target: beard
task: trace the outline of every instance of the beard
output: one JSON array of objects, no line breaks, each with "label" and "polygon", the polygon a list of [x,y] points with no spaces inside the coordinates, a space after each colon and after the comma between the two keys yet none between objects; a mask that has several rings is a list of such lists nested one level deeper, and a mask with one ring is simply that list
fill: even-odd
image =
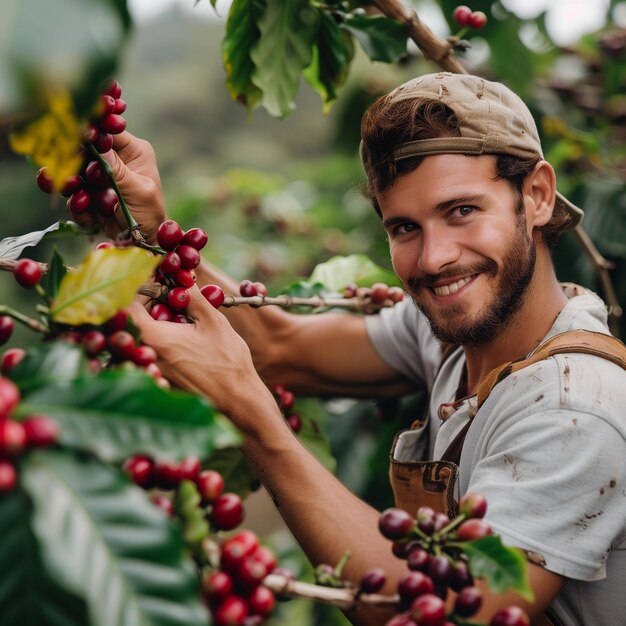
[{"label": "beard", "polygon": [[[433,336],[441,342],[459,345],[478,346],[490,343],[510,324],[516,312],[520,309],[534,273],[536,261],[536,247],[534,241],[526,233],[525,218],[521,217],[518,233],[502,263],[502,269],[499,273],[496,261],[488,259],[472,266],[456,267],[436,275],[410,278],[406,284],[414,303],[428,319]],[[468,276],[481,273],[495,281],[499,276],[493,301],[488,303],[478,315],[471,319],[464,315],[464,307],[459,304],[442,307],[419,301],[416,295],[420,290],[431,286],[442,279],[461,275]]]}]

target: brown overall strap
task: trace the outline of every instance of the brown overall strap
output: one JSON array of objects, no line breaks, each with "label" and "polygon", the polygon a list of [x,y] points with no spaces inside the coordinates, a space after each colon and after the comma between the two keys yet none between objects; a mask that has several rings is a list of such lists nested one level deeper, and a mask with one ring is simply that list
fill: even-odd
[{"label": "brown overall strap", "polygon": [[626,369],[626,346],[619,340],[611,335],[585,330],[575,330],[564,332],[554,336],[543,343],[526,358],[507,363],[490,371],[480,382],[477,389],[477,402],[479,409],[496,385],[509,375],[535,363],[561,353],[586,353],[606,359]]}]

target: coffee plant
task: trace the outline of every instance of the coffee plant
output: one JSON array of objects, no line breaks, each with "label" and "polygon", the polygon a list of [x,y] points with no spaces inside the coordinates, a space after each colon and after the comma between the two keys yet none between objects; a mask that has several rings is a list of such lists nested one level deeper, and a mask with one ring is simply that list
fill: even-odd
[{"label": "coffee plant", "polygon": [[[205,624],[255,626],[270,617],[278,600],[299,596],[346,609],[379,604],[397,613],[386,626],[441,626],[473,624],[483,598],[479,578],[497,593],[509,588],[530,599],[524,557],[501,543],[484,518],[487,504],[479,494],[465,495],[454,520],[423,507],[411,514],[392,508],[381,513],[379,528],[395,556],[406,561],[407,571],[392,596],[380,594],[388,578],[382,568],[369,569],[356,584],[341,577],[348,554],[337,564],[318,565],[315,586],[295,579],[253,532],[245,529],[244,497],[255,482],[237,450],[241,436],[207,399],[172,388],[159,370],[155,351],[143,342],[126,309],[138,292],[150,298],[150,315],[164,323],[191,323],[185,311],[208,235],[201,227],[184,230],[174,219],[163,222],[150,244],[133,218],[103,156],[113,147],[113,135],[124,132],[126,104],[119,83],[110,79],[131,26],[126,1],[10,0],[3,5],[17,17],[9,67],[0,66],[0,128],[11,131],[11,149],[32,161],[35,183],[44,193],[64,197],[71,221],[60,221],[43,230],[0,240],[0,267],[39,300],[31,315],[0,303],[0,346],[11,341],[17,323],[39,335],[42,341],[30,347],[11,346],[0,355],[0,527],[3,531],[4,583],[0,591],[3,624]],[[488,18],[482,0],[475,8],[442,1],[449,24],[460,31],[441,41],[401,1],[267,3],[256,0],[234,0],[229,10],[222,50],[229,94],[251,111],[260,105],[279,118],[292,112],[301,77],[321,96],[326,110],[336,100],[349,72],[358,44],[372,61],[393,62],[406,60],[408,38],[445,70],[463,71],[454,53],[467,50],[476,31],[495,39],[503,20]],[[404,295],[394,278],[361,255],[334,258],[316,267],[310,277],[272,295],[261,281],[242,280],[238,293],[227,293],[218,285],[200,285],[204,297],[215,307],[276,305],[295,311],[323,312],[338,306],[364,315],[398,303]],[[70,241],[111,231],[77,266],[69,267],[58,250],[45,262],[27,257],[24,250],[58,235]],[[271,389],[291,429],[317,453],[325,444],[314,420],[305,417],[293,392],[279,384]],[[556,154],[573,174],[585,168],[575,147],[602,151],[588,137],[550,119],[546,128]],[[509,607],[490,618],[489,626],[529,624],[521,609]],[[623,37],[603,37],[600,47],[614,70],[624,50]],[[93,24],[97,12],[98,46],[70,24]],[[506,36],[509,55],[499,55],[495,64],[519,57],[519,38]],[[39,42],[31,35],[49,21],[60,26]],[[617,106],[601,113],[610,121],[624,115]],[[576,90],[555,82],[554,93],[576,95]],[[40,60],[70,50],[61,62],[44,64]],[[381,402],[381,414],[394,409]]]}]

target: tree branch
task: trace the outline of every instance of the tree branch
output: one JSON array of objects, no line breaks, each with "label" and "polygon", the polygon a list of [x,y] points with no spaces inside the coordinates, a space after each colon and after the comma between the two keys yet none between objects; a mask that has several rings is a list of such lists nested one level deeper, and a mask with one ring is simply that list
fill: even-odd
[{"label": "tree branch", "polygon": [[434,61],[444,70],[454,73],[467,74],[466,70],[454,55],[454,48],[452,44],[434,34],[419,18],[416,12],[399,0],[372,0],[376,7],[386,16],[396,20],[405,25],[408,35],[415,43],[426,58]]},{"label": "tree branch", "polygon": [[263,581],[263,585],[267,587],[277,595],[292,598],[298,598],[331,605],[345,610],[365,606],[384,606],[396,608],[399,601],[399,595],[388,596],[379,594],[359,594],[357,589],[352,587],[340,588],[327,587],[303,582],[275,574],[269,574]]}]

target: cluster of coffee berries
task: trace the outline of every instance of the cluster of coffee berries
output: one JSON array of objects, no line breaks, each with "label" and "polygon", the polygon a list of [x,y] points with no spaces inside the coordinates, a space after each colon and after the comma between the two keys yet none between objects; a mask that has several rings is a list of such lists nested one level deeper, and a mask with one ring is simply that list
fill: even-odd
[{"label": "cluster of coffee berries", "polygon": [[343,294],[344,298],[358,298],[367,302],[380,305],[388,301],[395,304],[403,300],[405,295],[403,289],[397,286],[390,286],[381,282],[377,282],[368,287],[358,287],[356,283],[350,283],[343,288]]},{"label": "cluster of coffee berries", "polygon": [[[121,114],[126,110],[126,102],[121,99],[122,89],[117,81],[111,81],[99,98],[94,116],[89,121],[83,144],[84,161],[79,173],[68,178],[61,190],[61,194],[68,198],[67,205],[72,215],[76,216],[91,211],[105,218],[112,217],[119,199],[102,164],[86,148],[91,145],[101,154],[108,152],[113,146],[113,135],[123,132],[126,127],[126,122]],[[44,167],[39,170],[36,176],[36,182],[43,192],[54,193],[52,180]]]},{"label": "cluster of coffee berries", "polygon": [[[415,518],[402,509],[390,508],[383,512],[378,520],[381,534],[392,541],[392,552],[396,557],[406,560],[409,571],[398,583],[399,607],[400,613],[389,621],[386,626],[448,626],[452,624],[463,623],[480,609],[482,602],[482,591],[474,583],[468,560],[462,548],[462,543],[487,537],[493,533],[489,524],[483,519],[487,508],[486,500],[481,494],[467,493],[459,502],[459,514],[454,520],[425,506],[419,508]],[[529,620],[519,607],[507,607],[493,616],[489,626],[528,626]],[[384,585],[384,573],[370,576],[374,579],[361,582],[371,593]],[[445,603],[449,590],[456,592],[452,611],[447,614]]]},{"label": "cluster of coffee berries", "polygon": [[11,418],[11,414],[19,403],[21,397],[18,387],[9,379],[5,377],[0,377],[0,493],[5,493],[12,490],[15,486],[17,481],[17,473],[13,460],[28,448],[33,447],[43,447],[52,445],[58,440],[58,426],[51,418],[41,415],[29,416],[22,421],[18,421]]},{"label": "cluster of coffee berries", "polygon": [[36,286],[41,280],[43,273],[39,263],[29,258],[24,258],[17,261],[14,267],[13,272],[14,278],[19,285],[25,288],[31,288]]},{"label": "cluster of coffee berries", "polygon": [[205,246],[208,240],[206,232],[200,228],[194,228],[184,231],[176,221],[169,219],[160,224],[157,231],[157,240],[160,247],[166,252],[157,270],[156,280],[169,288],[165,300],[154,302],[150,312],[153,318],[160,321],[187,323],[189,320],[184,312],[190,301],[188,289],[194,285],[196,281],[195,269],[201,262],[200,250]]},{"label": "cluster of coffee berries", "polygon": [[[208,521],[214,530],[232,530],[241,524],[244,518],[243,502],[239,495],[229,492],[224,493],[224,480],[219,472],[209,469],[202,470],[200,460],[196,457],[188,456],[178,463],[154,459],[145,455],[136,455],[127,459],[123,465],[123,470],[134,483],[145,489],[175,490],[183,480],[189,480],[195,484],[201,499],[201,505]],[[171,514],[175,513],[171,498],[157,493],[153,498],[156,504]]]},{"label": "cluster of coffee berries", "polygon": [[459,26],[477,29],[484,27],[487,22],[487,17],[485,13],[481,11],[472,11],[467,5],[458,5],[453,12],[453,19]]},{"label": "cluster of coffee berries", "polygon": [[202,577],[202,590],[216,626],[259,626],[270,614],[274,608],[276,600],[273,592],[262,583],[269,573],[278,573],[275,556],[269,548],[260,544],[259,540],[255,533],[249,530],[243,530],[223,541],[220,547],[219,567],[205,572]]},{"label": "cluster of coffee berries", "polygon": [[297,434],[302,428],[302,419],[300,415],[293,410],[296,398],[294,393],[287,389],[282,384],[277,384],[273,386],[273,392],[276,398],[278,404],[287,422],[292,430]]},{"label": "cluster of coffee berries", "polygon": [[156,362],[158,353],[150,346],[138,343],[130,330],[130,316],[126,311],[121,310],[99,327],[91,325],[80,327],[58,328],[57,338],[82,346],[89,360],[88,364],[91,371],[96,373],[106,367],[122,366],[127,367],[138,367],[154,378],[158,385],[164,388],[169,388],[169,382],[163,376]]}]

